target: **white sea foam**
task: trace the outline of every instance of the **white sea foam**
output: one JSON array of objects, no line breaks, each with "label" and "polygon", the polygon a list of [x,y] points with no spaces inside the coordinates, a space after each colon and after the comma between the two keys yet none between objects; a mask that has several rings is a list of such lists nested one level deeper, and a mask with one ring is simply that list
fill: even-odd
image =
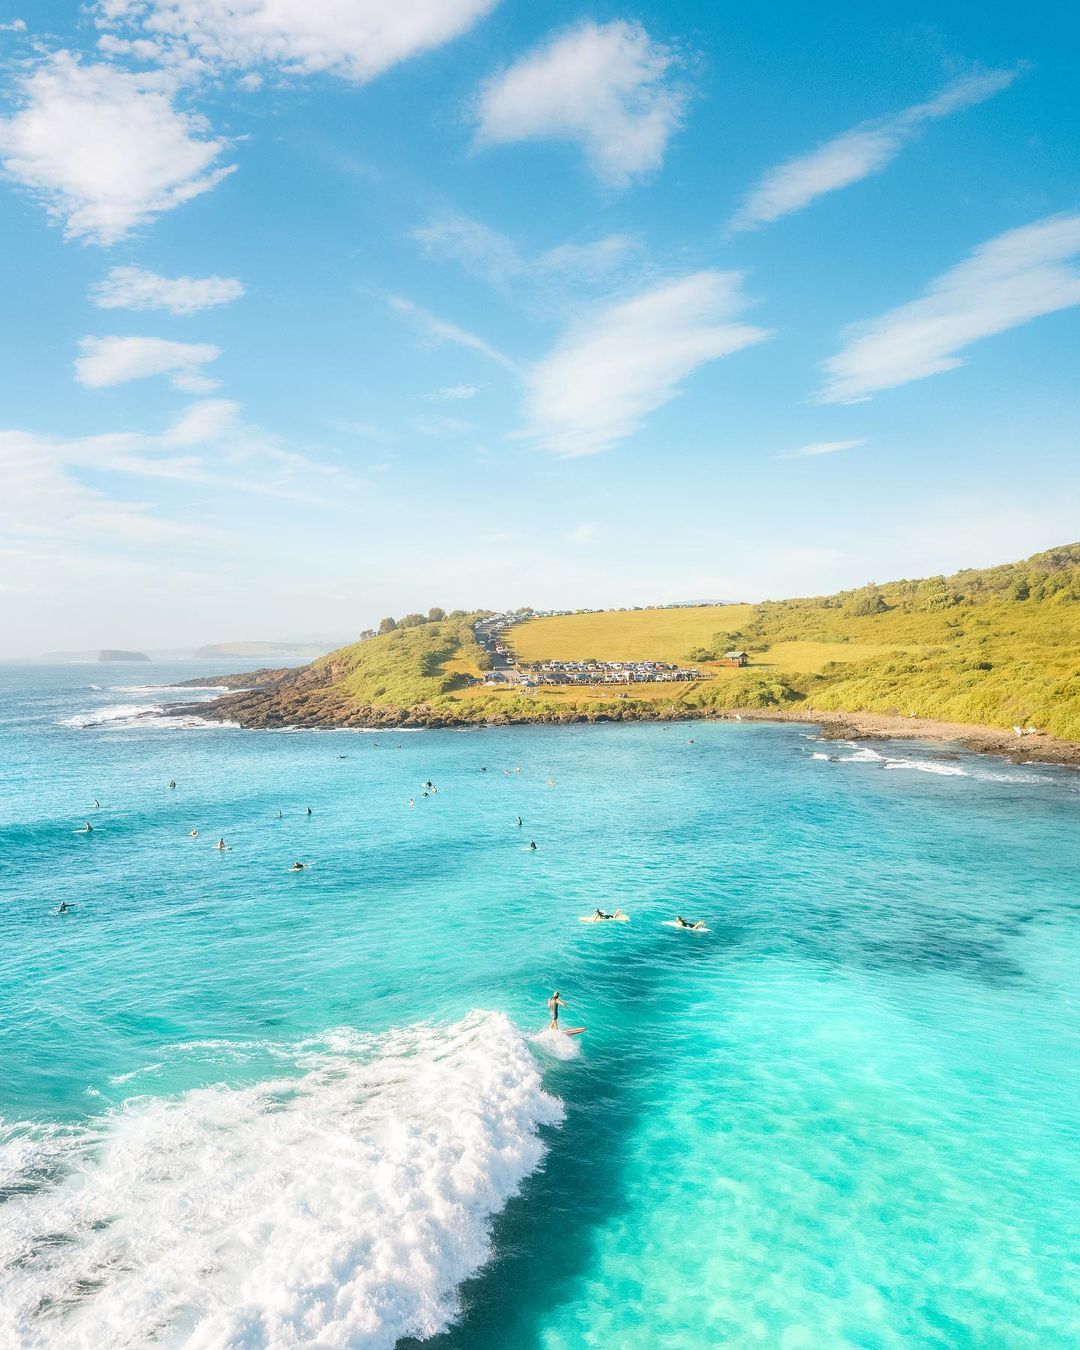
[{"label": "white sea foam", "polygon": [[558,1060],[571,1060],[581,1057],[581,1041],[579,1037],[570,1037],[560,1031],[546,1028],[529,1037],[529,1041],[543,1052]]},{"label": "white sea foam", "polygon": [[458,1284],[484,1264],[489,1254],[489,1222],[543,1157],[537,1126],[561,1120],[561,1105],[542,1091],[538,1067],[522,1037],[502,1014],[476,1012],[449,1028],[417,1027],[375,1038],[348,1031],[292,1052],[294,1072],[249,1086],[197,1088],[174,1098],[133,1097],[84,1135],[18,1129],[0,1133],[0,1181],[7,1175],[10,1198],[0,1209],[0,1344],[39,1350],[128,1350],[153,1344],[197,1350],[390,1349],[404,1335],[431,1336],[454,1319]]},{"label": "white sea foam", "polygon": [[160,704],[117,704],[91,711],[82,712],[62,720],[61,725],[82,729],[119,723],[125,723],[155,715],[160,715],[162,708]]},{"label": "white sea foam", "polygon": [[60,725],[82,730],[89,729],[184,729],[238,727],[239,723],[201,717],[194,713],[178,714],[168,714],[164,704],[121,704],[79,713],[60,721]]},{"label": "white sea foam", "polygon": [[931,760],[904,759],[888,760],[885,767],[891,770],[911,770],[945,776],[969,776],[967,770],[959,765],[943,763]]}]

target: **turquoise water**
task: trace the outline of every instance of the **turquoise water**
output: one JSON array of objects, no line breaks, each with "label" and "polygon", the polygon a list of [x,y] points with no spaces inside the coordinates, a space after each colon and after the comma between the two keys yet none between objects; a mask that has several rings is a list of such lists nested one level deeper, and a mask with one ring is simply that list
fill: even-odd
[{"label": "turquoise water", "polygon": [[[808,728],[738,723],[400,733],[251,733],[133,716],[166,696],[141,686],[192,675],[191,667],[0,668],[0,1346],[389,1347],[410,1333],[439,1350],[576,1350],[580,1347],[1054,1347],[1080,1344],[1075,1256],[1080,1220],[1080,776],[909,744],[823,745]],[[588,1031],[579,1043],[539,1036],[553,987]],[[595,905],[629,911],[627,925],[580,925]],[[662,926],[675,912],[708,921],[705,935]]]}]

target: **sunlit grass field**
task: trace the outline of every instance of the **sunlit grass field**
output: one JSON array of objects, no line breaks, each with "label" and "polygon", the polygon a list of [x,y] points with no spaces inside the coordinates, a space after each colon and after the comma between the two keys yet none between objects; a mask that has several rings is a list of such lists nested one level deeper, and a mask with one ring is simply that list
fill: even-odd
[{"label": "sunlit grass field", "polygon": [[738,631],[751,621],[755,609],[750,604],[585,613],[539,619],[514,627],[509,636],[517,658],[523,662],[592,659],[603,661],[661,660],[690,665],[689,653],[697,648],[711,646],[716,633]]}]

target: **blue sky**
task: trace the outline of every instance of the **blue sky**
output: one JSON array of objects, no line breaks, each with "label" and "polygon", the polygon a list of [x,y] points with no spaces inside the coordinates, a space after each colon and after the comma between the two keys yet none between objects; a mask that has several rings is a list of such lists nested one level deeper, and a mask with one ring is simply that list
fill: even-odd
[{"label": "blue sky", "polygon": [[0,256],[6,321],[0,331],[0,655],[95,645],[170,646],[256,637],[345,636],[390,613],[431,606],[590,605],[781,596],[1009,560],[1080,536],[1080,103],[1074,91],[1079,21],[1057,6],[718,6],[687,1],[583,6],[502,0],[171,0],[1,0]]}]

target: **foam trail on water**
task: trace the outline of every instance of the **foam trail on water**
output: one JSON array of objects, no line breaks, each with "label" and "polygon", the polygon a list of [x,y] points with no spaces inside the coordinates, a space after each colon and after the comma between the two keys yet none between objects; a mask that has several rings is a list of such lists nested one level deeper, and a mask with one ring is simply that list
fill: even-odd
[{"label": "foam trail on water", "polygon": [[489,1258],[489,1222],[543,1157],[537,1126],[561,1120],[561,1105],[542,1091],[538,1067],[520,1034],[502,1014],[475,1012],[451,1027],[420,1026],[374,1038],[346,1030],[290,1051],[296,1073],[236,1089],[214,1085],[171,1098],[133,1098],[85,1133],[0,1129],[0,1176],[11,1198],[0,1209],[0,1343],[42,1350],[131,1350],[151,1344],[206,1350],[309,1347],[390,1350],[403,1335],[430,1336],[457,1314],[457,1286]]},{"label": "foam trail on water", "polygon": [[529,1041],[544,1052],[559,1060],[570,1060],[581,1056],[581,1043],[579,1037],[571,1037],[560,1031],[546,1028],[529,1037]]}]

